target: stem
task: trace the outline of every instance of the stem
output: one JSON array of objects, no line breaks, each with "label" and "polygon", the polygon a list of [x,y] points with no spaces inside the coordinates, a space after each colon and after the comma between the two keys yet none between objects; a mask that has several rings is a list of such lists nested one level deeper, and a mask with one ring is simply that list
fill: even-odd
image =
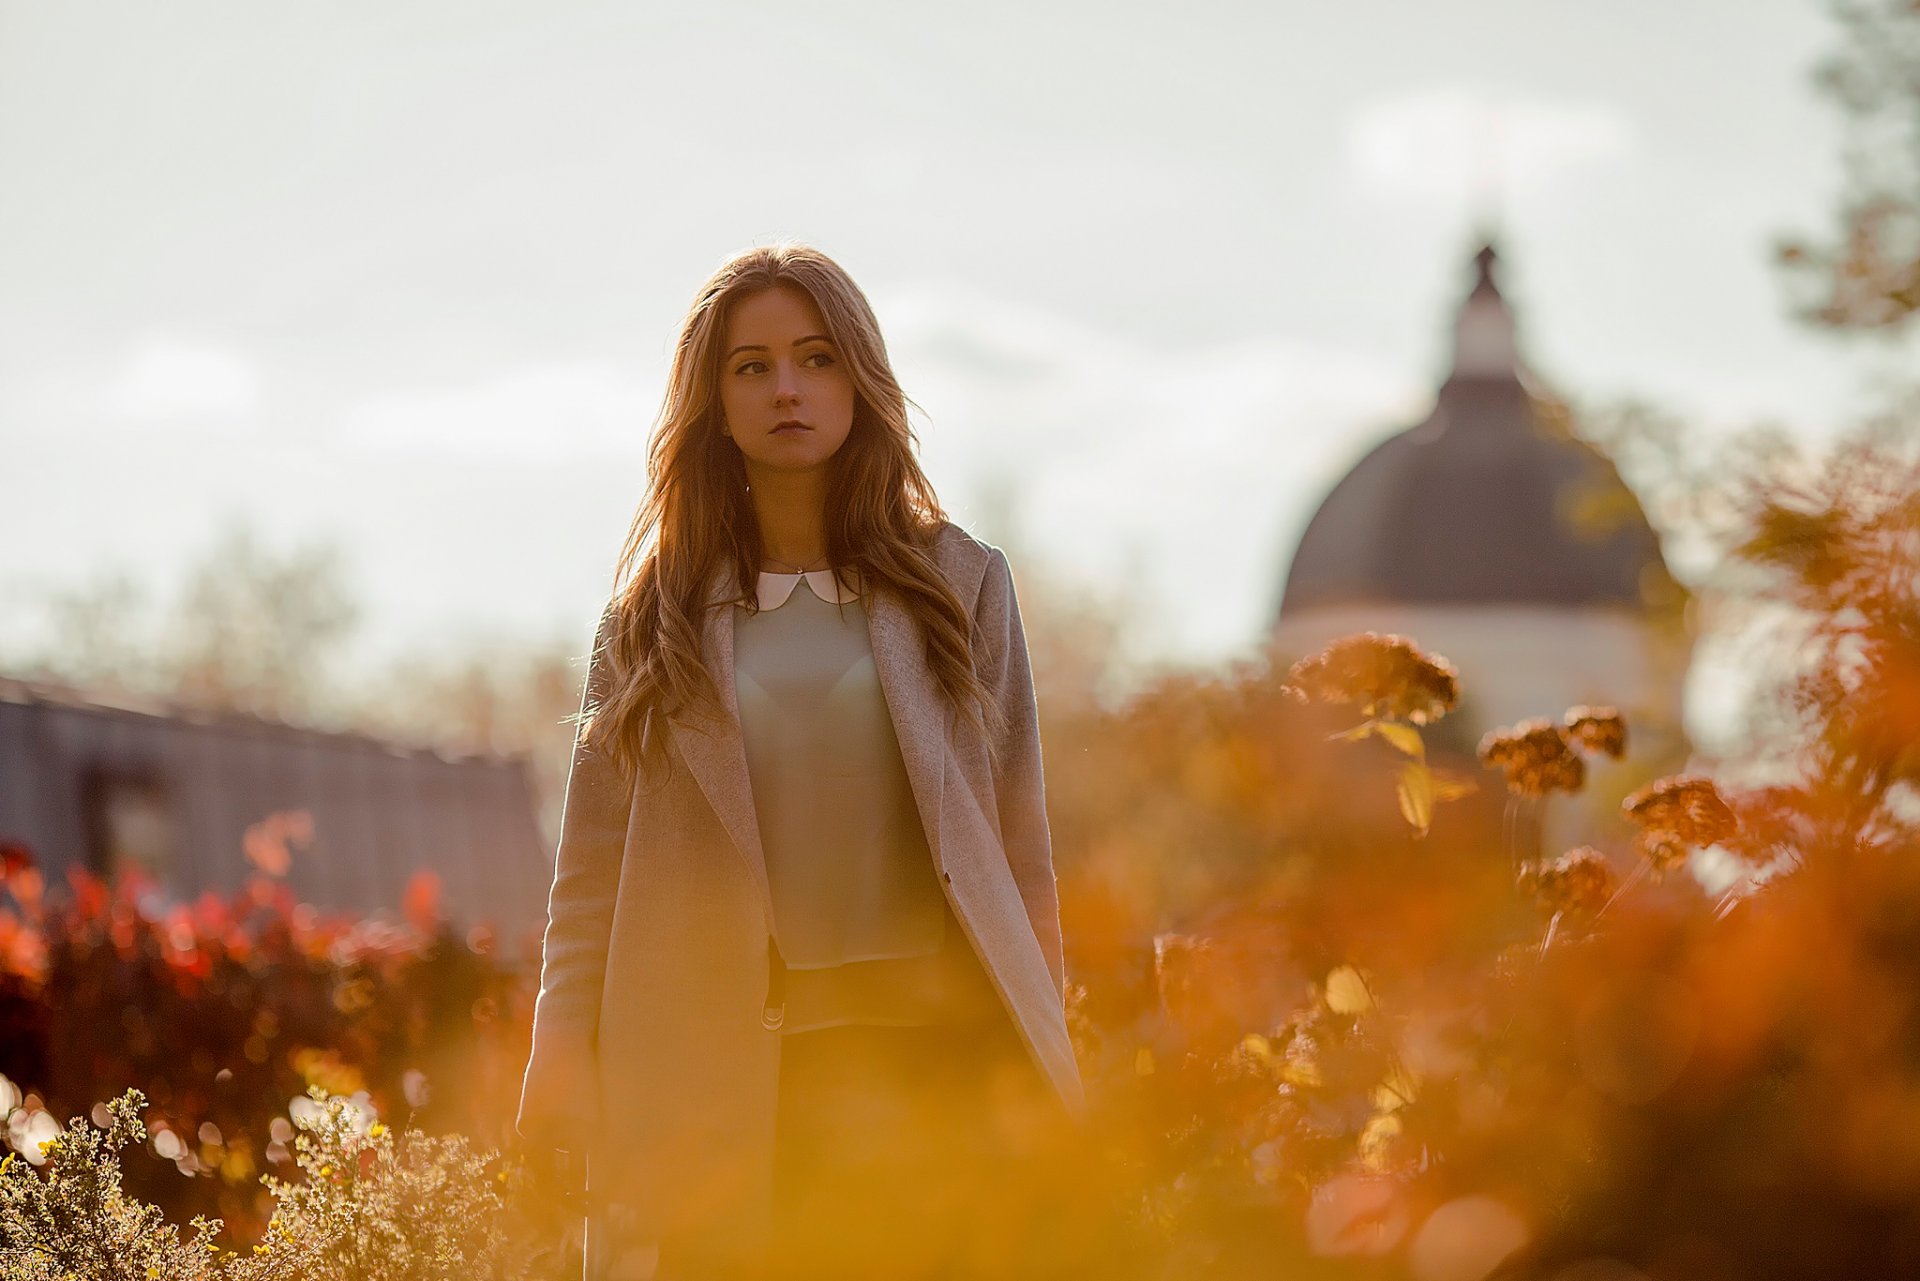
[{"label": "stem", "polygon": [[1518,796],[1509,792],[1503,811],[1501,832],[1503,843],[1509,856],[1511,874],[1517,878],[1520,872],[1520,864],[1514,831],[1517,815]]},{"label": "stem", "polygon": [[1557,910],[1550,919],[1547,929],[1539,948],[1539,955],[1544,956],[1555,936],[1557,928],[1562,918],[1563,913]]},{"label": "stem", "polygon": [[1633,871],[1595,915],[1596,923],[1614,903],[1640,880],[1651,867],[1651,860],[1643,856]]}]

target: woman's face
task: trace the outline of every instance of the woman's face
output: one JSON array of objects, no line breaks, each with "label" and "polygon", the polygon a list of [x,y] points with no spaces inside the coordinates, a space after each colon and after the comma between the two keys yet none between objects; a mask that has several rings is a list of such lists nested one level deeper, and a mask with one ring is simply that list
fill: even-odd
[{"label": "woman's face", "polygon": [[720,399],[725,422],[745,458],[750,485],[759,473],[806,472],[824,467],[851,433],[856,394],[848,368],[810,296],[800,288],[782,284],[741,297],[732,307],[721,346]]}]

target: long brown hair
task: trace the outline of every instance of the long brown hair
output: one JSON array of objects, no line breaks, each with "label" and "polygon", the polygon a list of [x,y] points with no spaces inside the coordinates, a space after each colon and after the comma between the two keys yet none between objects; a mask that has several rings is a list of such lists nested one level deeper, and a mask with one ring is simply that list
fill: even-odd
[{"label": "long brown hair", "polygon": [[631,774],[662,745],[663,718],[701,704],[720,715],[720,694],[701,652],[703,613],[712,576],[731,561],[744,592],[737,601],[751,609],[763,548],[740,449],[721,433],[720,354],[730,309],[748,294],[782,285],[797,286],[813,299],[850,374],[856,394],[851,432],[830,463],[826,513],[827,554],[832,565],[850,570],[860,592],[893,591],[922,626],[928,663],[944,695],[994,741],[1002,728],[974,665],[968,609],[948,585],[931,552],[946,516],[912,451],[918,440],[907,419],[907,400],[893,373],[876,318],[864,295],[838,263],[806,244],[784,242],[740,251],[721,265],[701,287],[680,328],[666,391],[649,446],[646,489],[620,555],[597,660],[605,669],[582,709],[581,730],[589,745]]}]

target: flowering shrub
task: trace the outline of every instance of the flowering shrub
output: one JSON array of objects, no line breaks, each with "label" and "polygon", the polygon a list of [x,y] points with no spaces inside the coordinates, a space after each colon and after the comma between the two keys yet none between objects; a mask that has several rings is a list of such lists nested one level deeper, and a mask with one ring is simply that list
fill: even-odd
[{"label": "flowering shrub", "polygon": [[558,1232],[539,1231],[540,1201],[523,1165],[475,1151],[464,1137],[434,1138],[412,1130],[395,1133],[358,1102],[315,1089],[292,1110],[298,1182],[263,1176],[277,1205],[258,1244],[240,1251],[215,1244],[222,1223],[197,1215],[185,1241],[157,1210],[125,1193],[118,1154],[145,1136],[140,1092],[132,1089],[104,1108],[104,1128],[77,1117],[68,1130],[45,1144],[41,1170],[10,1154],[0,1166],[0,1277],[18,1281],[79,1277],[165,1278],[169,1281],[470,1281],[477,1276],[522,1281],[579,1274],[579,1255],[566,1256]]},{"label": "flowering shrub", "polygon": [[500,1142],[511,1114],[531,1016],[525,979],[498,963],[484,930],[457,937],[439,920],[436,882],[425,873],[410,888],[405,926],[322,914],[295,902],[284,881],[262,874],[229,898],[206,894],[190,906],[156,906],[143,879],[129,875],[111,886],[77,872],[63,901],[50,904],[28,855],[16,847],[8,862],[0,908],[0,965],[0,1096],[0,1114],[11,1108],[10,1132],[27,1160],[54,1116],[86,1110],[106,1130],[105,1100],[136,1081],[151,1104],[135,1159],[125,1162],[128,1184],[178,1219],[195,1213],[219,1217],[241,1239],[257,1239],[271,1206],[258,1174],[292,1164],[294,1131],[282,1110],[310,1086],[361,1097],[432,1129],[457,1130]]}]

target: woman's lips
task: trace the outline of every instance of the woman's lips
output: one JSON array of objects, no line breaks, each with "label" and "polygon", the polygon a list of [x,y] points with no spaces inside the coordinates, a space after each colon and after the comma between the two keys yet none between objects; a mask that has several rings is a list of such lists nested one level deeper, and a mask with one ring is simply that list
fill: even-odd
[{"label": "woman's lips", "polygon": [[803,424],[782,424],[773,428],[773,434],[779,434],[789,432],[803,432],[810,431],[811,428]]}]

